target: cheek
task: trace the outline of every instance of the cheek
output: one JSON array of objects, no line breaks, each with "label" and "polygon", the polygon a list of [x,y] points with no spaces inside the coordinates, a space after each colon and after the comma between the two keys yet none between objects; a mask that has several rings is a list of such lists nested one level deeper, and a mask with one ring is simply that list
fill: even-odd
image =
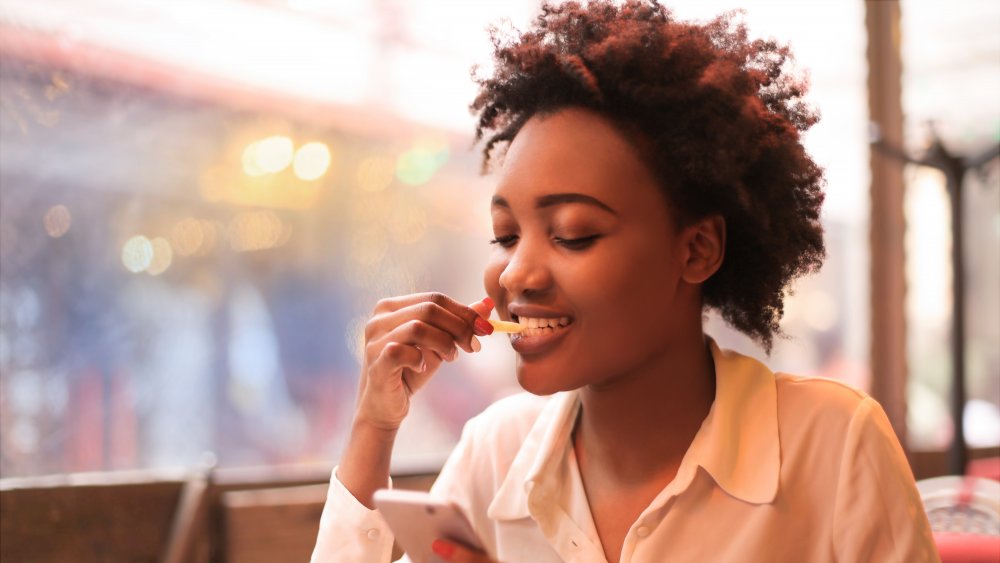
[{"label": "cheek", "polygon": [[660,346],[662,340],[669,332],[673,302],[679,278],[676,268],[672,267],[668,251],[660,245],[621,248],[602,261],[603,267],[595,268],[585,276],[592,281],[581,288],[581,297],[588,305],[580,304],[580,309],[587,312],[588,326],[588,347],[595,352],[597,357],[614,358],[627,363],[646,355],[651,348]]}]

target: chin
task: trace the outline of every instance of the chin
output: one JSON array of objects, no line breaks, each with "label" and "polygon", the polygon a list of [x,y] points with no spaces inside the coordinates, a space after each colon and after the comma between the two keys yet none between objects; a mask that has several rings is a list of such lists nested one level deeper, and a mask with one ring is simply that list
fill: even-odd
[{"label": "chin", "polygon": [[520,386],[526,391],[534,395],[541,396],[547,396],[562,391],[566,391],[575,388],[562,378],[563,373],[540,369],[536,366],[526,367],[519,359],[517,365],[517,379]]}]

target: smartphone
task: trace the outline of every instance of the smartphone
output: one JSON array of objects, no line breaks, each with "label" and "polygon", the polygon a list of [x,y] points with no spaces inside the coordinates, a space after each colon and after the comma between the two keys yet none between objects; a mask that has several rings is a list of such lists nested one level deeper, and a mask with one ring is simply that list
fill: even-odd
[{"label": "smartphone", "polygon": [[399,545],[414,563],[426,563],[433,560],[432,542],[438,538],[454,541],[476,550],[483,550],[482,545],[465,516],[455,504],[433,497],[428,493],[416,491],[387,489],[380,489],[374,493],[373,502],[392,530]]}]

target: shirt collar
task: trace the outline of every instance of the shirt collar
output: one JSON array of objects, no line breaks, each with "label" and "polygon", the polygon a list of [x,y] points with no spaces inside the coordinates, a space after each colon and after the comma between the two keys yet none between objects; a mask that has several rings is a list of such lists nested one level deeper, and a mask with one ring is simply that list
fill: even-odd
[{"label": "shirt collar", "polygon": [[[780,466],[780,446],[778,433],[776,384],[773,373],[760,362],[732,351],[722,350],[712,339],[708,338],[716,372],[716,395],[709,413],[696,435],[679,471],[679,477],[691,463],[703,468],[726,493],[745,502],[759,505],[772,502],[777,492]],[[488,517],[497,520],[521,519],[532,515],[539,519],[539,511],[556,506],[561,485],[558,481],[558,468],[569,447],[569,440],[580,406],[578,392],[558,393],[547,403],[526,436],[488,510]]]},{"label": "shirt collar", "polygon": [[714,340],[708,339],[716,369],[716,398],[691,447],[692,460],[708,472],[719,487],[732,496],[752,504],[765,504],[773,501],[778,490],[780,466],[780,445],[778,427],[776,382],[774,374],[759,361],[732,351],[720,349]]}]

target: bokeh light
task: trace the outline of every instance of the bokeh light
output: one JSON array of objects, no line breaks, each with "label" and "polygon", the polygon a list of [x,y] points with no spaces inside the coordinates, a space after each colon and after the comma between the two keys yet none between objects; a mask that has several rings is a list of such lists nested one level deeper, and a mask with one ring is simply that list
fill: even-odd
[{"label": "bokeh light", "polygon": [[264,174],[280,172],[289,166],[292,162],[294,154],[294,145],[292,140],[285,136],[275,135],[250,143],[245,149],[242,156],[243,169],[246,174],[252,176],[259,176]]},{"label": "bokeh light", "polygon": [[71,225],[71,215],[67,207],[63,205],[57,205],[50,208],[44,216],[43,222],[46,232],[53,238],[59,238],[67,233]]},{"label": "bokeh light", "polygon": [[316,180],[326,174],[331,162],[331,155],[327,145],[321,142],[311,142],[303,145],[295,152],[293,166],[293,170],[296,176],[303,180],[308,181]]},{"label": "bokeh light", "polygon": [[261,176],[267,173],[258,165],[257,158],[258,142],[253,142],[244,149],[241,160],[243,169],[246,174],[253,177]]},{"label": "bokeh light", "polygon": [[352,201],[350,207],[350,216],[353,221],[360,225],[376,222],[387,217],[390,212],[392,204],[392,200],[391,196],[385,193],[368,193],[361,194]]},{"label": "bokeh light", "polygon": [[122,254],[122,262],[126,269],[133,273],[138,273],[147,269],[152,262],[154,251],[152,243],[147,237],[141,235],[137,235],[128,239],[123,247]]},{"label": "bokeh light", "polygon": [[447,144],[440,140],[429,139],[416,142],[412,148],[399,156],[396,163],[396,174],[400,181],[409,185],[418,185],[426,183],[447,161],[449,157],[449,152]]},{"label": "bokeh light", "polygon": [[147,273],[154,276],[161,274],[167,270],[171,265],[173,260],[173,250],[168,240],[162,237],[156,237],[151,242],[153,253],[149,264],[146,269]]},{"label": "bokeh light", "polygon": [[201,222],[196,219],[190,217],[182,220],[173,226],[170,236],[170,241],[174,250],[181,256],[188,256],[196,254],[202,247],[206,239],[205,232]]},{"label": "bokeh light", "polygon": [[391,184],[395,175],[395,164],[392,158],[384,156],[371,156],[363,160],[358,166],[357,177],[358,184],[362,191],[374,192],[383,190]]},{"label": "bokeh light", "polygon": [[234,251],[241,252],[259,250],[276,247],[287,239],[285,235],[287,230],[280,218],[272,211],[266,210],[264,211],[242,212],[231,220],[228,227],[229,242]]},{"label": "bokeh light", "polygon": [[201,256],[206,256],[212,253],[217,247],[219,243],[219,239],[224,235],[225,227],[221,221],[216,220],[206,221],[200,221],[204,235],[204,241],[196,255]]}]

